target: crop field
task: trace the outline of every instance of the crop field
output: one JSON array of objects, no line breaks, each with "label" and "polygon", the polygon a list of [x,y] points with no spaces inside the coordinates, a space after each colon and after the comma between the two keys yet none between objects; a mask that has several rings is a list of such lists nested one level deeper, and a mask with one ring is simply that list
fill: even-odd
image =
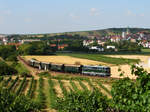
[{"label": "crop field", "polygon": [[86,59],[77,58],[69,56],[25,56],[23,57],[27,60],[29,60],[33,58],[38,60],[39,61],[46,62],[50,62],[60,64],[69,64],[74,65],[74,64],[89,65],[105,65],[106,63],[101,62],[92,60]]},{"label": "crop field", "polygon": [[57,54],[62,56],[64,56],[62,55],[74,57],[78,58],[91,60],[105,63],[106,65],[106,62],[108,66],[108,64],[115,65],[121,65],[125,64],[136,63],[140,61],[139,59],[125,58],[120,57],[122,58],[119,57],[110,57],[106,55],[96,54],[77,54],[71,53],[68,53],[64,54]]},{"label": "crop field", "polygon": [[30,78],[13,76],[11,77],[0,77],[0,85],[7,88],[11,91],[15,92],[17,95],[21,95],[22,94],[29,97],[30,98],[40,102],[40,103],[42,106],[44,112],[54,112],[58,110],[54,110],[53,107],[55,104],[57,96],[58,97],[63,97],[67,95],[70,91],[79,91],[79,90],[83,91],[87,91],[87,90],[91,91],[95,88],[99,89],[102,93],[110,98],[111,98],[111,92],[110,94],[111,85],[114,80],[112,79],[105,79],[99,78],[93,79],[95,78],[79,77],[68,77],[64,75],[63,77],[58,75],[54,76],[52,76],[49,74],[46,75],[48,76],[39,76],[38,80],[33,77]]}]

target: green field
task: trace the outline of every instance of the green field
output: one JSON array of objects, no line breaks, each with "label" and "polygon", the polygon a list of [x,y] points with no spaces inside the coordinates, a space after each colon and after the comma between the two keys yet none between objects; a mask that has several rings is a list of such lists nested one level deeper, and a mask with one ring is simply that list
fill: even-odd
[{"label": "green field", "polygon": [[141,51],[146,53],[150,53],[150,49],[142,49]]},{"label": "green field", "polygon": [[110,64],[119,65],[125,64],[136,63],[140,61],[139,59],[132,59],[118,58],[109,57],[99,54],[79,54],[75,53],[77,54],[73,53],[69,53],[61,54],[60,53],[56,55],[61,55],[74,57],[79,58],[92,60],[106,63]]}]

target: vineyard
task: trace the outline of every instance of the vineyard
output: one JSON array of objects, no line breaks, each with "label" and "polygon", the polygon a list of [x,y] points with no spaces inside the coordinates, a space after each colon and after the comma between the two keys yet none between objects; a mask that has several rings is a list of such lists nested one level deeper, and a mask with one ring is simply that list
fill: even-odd
[{"label": "vineyard", "polygon": [[53,109],[53,108],[56,104],[56,99],[59,98],[65,97],[66,95],[72,91],[92,91],[95,89],[96,89],[102,92],[102,93],[110,98],[111,98],[110,89],[111,91],[111,84],[113,81],[113,79],[92,78],[84,77],[77,77],[79,76],[73,77],[68,77],[64,75],[63,76],[55,75],[57,76],[52,76],[49,74],[46,75],[39,75],[39,77],[40,78],[36,79],[33,77],[30,78],[26,77],[11,76],[7,77],[8,76],[2,77],[0,77],[0,85],[7,88],[11,91],[17,94],[18,95],[24,95],[39,102],[39,106],[41,107],[43,111],[58,111]]}]

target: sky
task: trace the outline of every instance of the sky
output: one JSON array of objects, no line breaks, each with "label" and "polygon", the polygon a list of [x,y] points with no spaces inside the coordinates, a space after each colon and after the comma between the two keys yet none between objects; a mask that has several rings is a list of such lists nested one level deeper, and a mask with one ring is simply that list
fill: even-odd
[{"label": "sky", "polygon": [[53,33],[65,32],[76,31],[80,31],[95,30],[116,27],[114,28],[127,27],[135,27],[150,28],[150,0],[0,0],[0,34],[18,34]]}]

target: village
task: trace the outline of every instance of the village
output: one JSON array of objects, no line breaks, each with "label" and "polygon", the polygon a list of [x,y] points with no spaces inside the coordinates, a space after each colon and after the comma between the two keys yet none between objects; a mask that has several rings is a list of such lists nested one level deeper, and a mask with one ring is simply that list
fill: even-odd
[{"label": "village", "polygon": [[[129,29],[127,27],[127,30],[122,32],[121,34],[114,34],[103,36],[93,35],[89,35],[85,37],[87,38],[81,38],[82,44],[82,45],[90,50],[96,51],[98,52],[102,52],[107,50],[110,49],[114,51],[118,51],[117,46],[114,44],[111,43],[118,43],[123,41],[127,41],[131,43],[136,43],[138,47],[139,46],[143,48],[150,48],[150,33],[147,31],[143,31],[136,33],[131,33]],[[44,40],[38,37],[33,35],[28,37],[29,38],[15,38],[15,36],[13,35],[0,35],[0,45],[14,45],[18,48],[21,45],[26,43],[35,42],[39,42]],[[64,48],[69,47],[68,43],[63,42],[63,43],[60,42],[64,40],[60,38],[58,39],[53,39],[51,40],[51,38],[48,40],[46,40],[50,47],[54,47],[58,49],[56,50],[64,50]],[[106,46],[106,43],[110,43],[108,44]],[[49,41],[50,41],[52,42],[50,44]],[[72,37],[74,36],[72,35],[71,35]],[[43,36],[42,38],[44,38]],[[72,39],[73,41],[73,38]]]}]

